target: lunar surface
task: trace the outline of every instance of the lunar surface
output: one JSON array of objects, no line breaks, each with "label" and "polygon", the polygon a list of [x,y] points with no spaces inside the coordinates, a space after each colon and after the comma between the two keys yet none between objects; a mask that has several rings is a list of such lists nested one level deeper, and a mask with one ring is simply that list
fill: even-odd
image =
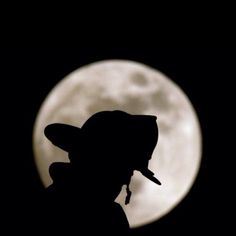
[{"label": "lunar surface", "polygon": [[40,109],[36,119],[33,134],[33,146],[37,168],[45,188],[52,183],[48,170],[50,164],[57,161],[68,162],[67,153],[50,143],[44,135],[43,131],[46,125],[53,123],[65,123],[80,127],[93,114],[102,110],[122,110],[132,114],[144,114],[157,116],[157,122],[159,129],[159,140],[148,166],[161,182],[161,186],[156,185],[137,172],[133,175],[130,187],[132,191],[131,201],[129,205],[124,204],[126,193],[124,188],[116,200],[120,203],[125,211],[131,227],[138,227],[156,221],[169,212],[184,198],[191,188],[197,175],[201,161],[201,132],[196,113],[190,101],[183,91],[169,78],[157,70],[141,63],[123,60],[106,60],[84,66],[74,71],[59,82],[47,96]]}]

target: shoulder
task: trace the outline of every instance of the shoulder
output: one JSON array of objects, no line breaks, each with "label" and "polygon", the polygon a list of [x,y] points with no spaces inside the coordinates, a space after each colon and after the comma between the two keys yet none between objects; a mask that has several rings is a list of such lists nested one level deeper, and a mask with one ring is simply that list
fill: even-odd
[{"label": "shoulder", "polygon": [[115,202],[114,203],[112,207],[112,210],[111,225],[118,229],[121,229],[123,231],[129,230],[129,223],[125,213],[123,209],[120,204],[119,204]]}]

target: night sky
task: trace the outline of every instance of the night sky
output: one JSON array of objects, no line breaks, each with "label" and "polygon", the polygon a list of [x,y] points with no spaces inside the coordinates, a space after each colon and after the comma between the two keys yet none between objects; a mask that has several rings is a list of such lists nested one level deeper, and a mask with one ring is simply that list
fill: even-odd
[{"label": "night sky", "polygon": [[[107,59],[125,59],[132,60],[146,64],[159,70],[165,74],[181,87],[191,101],[198,115],[203,135],[203,151],[202,164],[195,183],[189,193],[179,205],[170,213],[157,222],[134,230],[132,235],[150,235],[150,233],[160,235],[173,233],[187,235],[194,233],[211,233],[221,231],[227,234],[231,224],[228,209],[232,208],[233,202],[231,193],[230,182],[233,178],[231,161],[236,154],[229,154],[231,139],[227,132],[233,134],[232,125],[232,114],[234,109],[231,105],[234,93],[230,92],[233,87],[229,85],[235,78],[233,68],[235,61],[235,50],[223,48],[151,48],[75,48],[9,48],[1,49],[1,58],[2,104],[2,157],[4,161],[1,167],[2,178],[3,182],[2,189],[3,203],[8,206],[4,213],[8,230],[14,225],[23,230],[32,220],[37,219],[37,207],[43,188],[36,170],[34,163],[32,148],[32,130],[37,113],[45,97],[56,84],[66,75],[79,67],[92,62]],[[42,218],[38,226],[39,228],[44,224]]]}]

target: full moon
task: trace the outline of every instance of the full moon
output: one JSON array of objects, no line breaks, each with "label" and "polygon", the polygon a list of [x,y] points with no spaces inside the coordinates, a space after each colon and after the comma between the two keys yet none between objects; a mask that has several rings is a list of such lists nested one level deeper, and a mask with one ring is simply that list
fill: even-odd
[{"label": "full moon", "polygon": [[156,115],[159,129],[159,139],[149,164],[149,168],[154,172],[156,177],[161,181],[162,185],[158,186],[144,177],[139,172],[135,172],[132,178],[130,187],[132,194],[130,204],[124,205],[126,193],[124,188],[115,201],[121,204],[128,218],[131,228],[138,227],[156,221],[174,209],[176,205],[182,201],[191,188],[197,175],[201,161],[201,132],[197,115],[189,99],[177,84],[158,70],[137,62],[125,60],[105,60],[86,65],[72,72],[58,83],[47,96],[40,109],[35,122],[33,133],[33,147],[36,165],[42,181],[45,187],[49,186],[52,182],[48,170],[50,164],[54,162],[68,162],[67,153],[50,143],[44,135],[44,128],[50,123],[65,123],[80,127],[94,113],[104,110],[122,110],[132,114]]}]

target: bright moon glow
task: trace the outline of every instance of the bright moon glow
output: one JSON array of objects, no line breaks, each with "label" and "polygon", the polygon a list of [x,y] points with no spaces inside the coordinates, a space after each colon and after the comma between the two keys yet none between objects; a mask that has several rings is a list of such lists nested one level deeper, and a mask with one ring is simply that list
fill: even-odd
[{"label": "bright moon glow", "polygon": [[159,128],[159,139],[148,167],[154,172],[156,177],[161,181],[162,185],[158,186],[144,177],[139,172],[135,172],[130,187],[132,191],[131,201],[129,205],[123,205],[126,194],[124,188],[116,200],[120,203],[125,211],[131,227],[137,227],[155,221],[172,210],[186,195],[193,184],[199,169],[201,158],[201,132],[196,114],[188,98],[178,86],[166,76],[158,71],[143,64],[131,61],[121,60],[108,60],[90,64],[80,68],[70,74],[59,83],[55,87],[49,94],[42,105],[36,120],[33,135],[33,144],[35,159],[39,174],[45,187],[52,183],[48,170],[50,164],[57,161],[68,162],[67,153],[50,143],[43,133],[45,126],[52,123],[64,123],[81,127],[86,120],[93,114],[102,110],[122,110],[132,114],[139,114],[156,115]]}]

